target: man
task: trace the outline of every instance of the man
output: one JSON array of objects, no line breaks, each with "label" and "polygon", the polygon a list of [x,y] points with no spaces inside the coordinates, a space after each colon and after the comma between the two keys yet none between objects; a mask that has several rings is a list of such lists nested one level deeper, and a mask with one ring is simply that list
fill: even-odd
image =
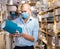
[{"label": "man", "polygon": [[22,33],[21,34],[17,34],[17,33],[12,36],[16,36],[15,43],[15,48],[13,49],[34,49],[34,47],[33,47],[35,42],[37,41],[38,37],[39,24],[37,19],[34,19],[31,15],[31,8],[29,4],[26,3],[22,5],[21,8],[21,17],[16,19],[17,20],[12,21],[21,27],[22,29]]}]

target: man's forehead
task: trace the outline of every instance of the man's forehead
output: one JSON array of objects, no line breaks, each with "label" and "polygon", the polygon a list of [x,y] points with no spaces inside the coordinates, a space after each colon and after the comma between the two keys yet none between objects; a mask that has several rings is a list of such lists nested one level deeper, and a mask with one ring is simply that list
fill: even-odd
[{"label": "man's forehead", "polygon": [[26,7],[22,7],[22,11],[28,10],[28,8]]},{"label": "man's forehead", "polygon": [[30,8],[30,5],[28,4],[23,4],[23,6],[29,6]]},{"label": "man's forehead", "polygon": [[23,3],[22,8],[30,8],[30,5],[28,4],[24,4]]},{"label": "man's forehead", "polygon": [[21,10],[22,9],[21,11],[26,11],[31,10],[31,8],[29,4],[22,4]]}]

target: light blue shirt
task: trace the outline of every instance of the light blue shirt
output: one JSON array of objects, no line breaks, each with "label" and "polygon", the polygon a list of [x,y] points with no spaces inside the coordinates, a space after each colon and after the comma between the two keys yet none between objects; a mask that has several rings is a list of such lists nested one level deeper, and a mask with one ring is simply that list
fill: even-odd
[{"label": "light blue shirt", "polygon": [[32,17],[30,17],[30,18],[25,24],[24,21],[22,18],[18,18],[13,21],[15,23],[21,27],[22,27],[22,33],[24,33],[34,37],[34,42],[28,40],[22,37],[16,37],[15,41],[15,45],[18,46],[28,46],[35,45],[33,44],[37,41],[38,37],[39,25],[38,20]]}]

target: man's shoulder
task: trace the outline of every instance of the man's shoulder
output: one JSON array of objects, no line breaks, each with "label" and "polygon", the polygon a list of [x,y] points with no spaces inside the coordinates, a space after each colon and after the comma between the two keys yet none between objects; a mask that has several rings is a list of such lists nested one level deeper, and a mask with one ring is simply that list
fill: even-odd
[{"label": "man's shoulder", "polygon": [[38,19],[33,17],[30,18],[35,22],[38,22]]},{"label": "man's shoulder", "polygon": [[19,17],[14,20],[12,21],[14,22],[18,22],[20,19],[20,17]]}]

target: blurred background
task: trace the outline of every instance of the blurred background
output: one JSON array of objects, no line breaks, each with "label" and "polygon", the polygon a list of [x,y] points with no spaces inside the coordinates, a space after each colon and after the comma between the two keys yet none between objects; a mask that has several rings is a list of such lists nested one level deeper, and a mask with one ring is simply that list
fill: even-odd
[{"label": "blurred background", "polygon": [[34,48],[37,49],[60,49],[60,0],[0,0],[0,49],[13,49],[14,47],[14,38],[12,42],[12,39],[9,38],[9,33],[5,31],[1,28],[2,23],[6,20],[9,19],[9,20],[13,20],[19,17],[21,10],[20,8],[23,3],[29,3],[31,5],[32,15],[33,17],[39,20],[39,24],[40,28],[39,35],[37,36],[39,36],[38,40],[35,45]]}]

